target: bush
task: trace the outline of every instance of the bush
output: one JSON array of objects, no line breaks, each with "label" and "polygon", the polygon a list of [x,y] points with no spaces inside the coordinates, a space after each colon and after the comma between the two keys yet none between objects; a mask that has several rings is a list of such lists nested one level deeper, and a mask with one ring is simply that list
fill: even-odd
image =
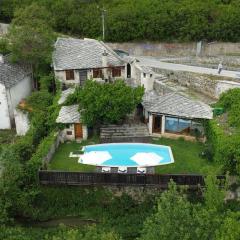
[{"label": "bush", "polygon": [[[216,105],[224,108],[227,117],[229,118],[227,123],[229,126],[225,126],[225,128],[228,127],[229,132],[224,132],[223,127],[219,124],[217,119],[212,120],[207,124],[206,129],[207,137],[208,149],[211,149],[212,155],[214,156],[214,160],[222,164],[224,171],[228,171],[232,174],[240,174],[240,149],[239,151],[240,141],[239,129],[240,127],[240,89],[236,88],[237,89],[231,89],[221,95],[219,100]],[[233,129],[230,129],[230,126],[234,127]]]},{"label": "bush", "polygon": [[31,108],[32,106],[33,111],[46,111],[48,106],[49,107],[52,104],[53,100],[53,95],[48,92],[49,91],[44,90],[42,91],[33,92],[27,99],[27,103]]}]

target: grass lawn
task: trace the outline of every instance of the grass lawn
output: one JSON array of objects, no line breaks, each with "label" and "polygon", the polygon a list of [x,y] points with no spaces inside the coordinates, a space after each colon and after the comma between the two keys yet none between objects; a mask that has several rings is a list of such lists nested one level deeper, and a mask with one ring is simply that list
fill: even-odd
[{"label": "grass lawn", "polygon": [[153,144],[169,145],[172,149],[173,155],[175,162],[172,164],[167,165],[159,166],[155,168],[156,173],[166,174],[171,172],[172,174],[179,173],[206,174],[210,171],[215,171],[219,172],[220,167],[216,164],[205,159],[199,156],[203,149],[203,144],[198,142],[193,142],[185,141],[182,139],[175,140],[173,139],[161,138],[157,140],[153,140]]},{"label": "grass lawn", "polygon": [[[185,141],[182,139],[176,140],[164,138],[161,138],[157,140],[153,140],[153,144],[158,144],[170,146],[172,150],[175,162],[172,164],[167,165],[159,166],[155,168],[156,173],[166,174],[169,173],[173,174],[178,173],[206,174],[210,171],[215,171],[219,172],[219,167],[218,165],[200,157],[199,155],[203,149],[203,144],[197,142],[193,142]],[[81,143],[73,142],[67,142],[60,145],[52,159],[50,163],[48,168],[52,170],[78,171],[94,171],[95,167],[94,166],[82,164],[78,163],[78,158],[69,157],[70,152],[75,152],[81,148],[82,146],[91,144],[98,143],[98,140],[94,139],[90,140]]]},{"label": "grass lawn", "polygon": [[83,143],[71,142],[64,142],[66,143],[60,145],[53,157],[48,167],[48,169],[52,170],[56,170],[75,171],[83,171],[87,172],[95,170],[95,166],[82,164],[78,163],[78,158],[69,157],[70,152],[73,152],[80,149],[82,146],[97,143],[97,141],[95,140],[90,140],[86,141],[81,142]]}]

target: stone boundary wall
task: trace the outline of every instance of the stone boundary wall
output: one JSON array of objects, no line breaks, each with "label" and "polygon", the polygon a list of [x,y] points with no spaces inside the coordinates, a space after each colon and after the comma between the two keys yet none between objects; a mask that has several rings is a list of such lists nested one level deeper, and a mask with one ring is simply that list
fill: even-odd
[{"label": "stone boundary wall", "polygon": [[[183,43],[172,43],[144,42],[146,43],[141,42],[137,43],[131,42],[124,43],[105,43],[110,47],[114,49],[121,49],[127,51],[130,55],[143,56],[150,56],[161,57],[161,55],[166,56],[196,56],[197,50],[197,42]],[[201,56],[211,56],[226,55],[233,56],[240,55],[240,43],[218,42],[214,42],[210,43],[203,43],[201,51]]]},{"label": "stone boundary wall", "polygon": [[28,116],[28,112],[23,111],[18,109],[14,109],[14,116],[16,128],[17,135],[22,136],[24,136],[26,134],[30,127],[29,117]]},{"label": "stone boundary wall", "polygon": [[64,141],[64,136],[63,131],[59,131],[59,132],[55,134],[57,135],[55,141],[50,148],[48,154],[43,158],[43,162],[45,163],[44,165],[49,163],[51,160],[58,147],[61,144],[59,143],[64,143],[65,139]]},{"label": "stone boundary wall", "polygon": [[1,35],[5,35],[9,32],[8,31],[10,25],[5,23],[0,23],[0,37]]},{"label": "stone boundary wall", "polygon": [[217,98],[215,91],[217,83],[217,79],[215,79],[215,77],[208,75],[202,75],[194,73],[181,71],[173,71],[162,69],[156,69],[154,68],[153,70],[158,73],[164,74],[164,75],[168,77],[168,79],[179,83],[179,84],[183,86],[188,87],[193,90],[204,94],[212,98]]}]

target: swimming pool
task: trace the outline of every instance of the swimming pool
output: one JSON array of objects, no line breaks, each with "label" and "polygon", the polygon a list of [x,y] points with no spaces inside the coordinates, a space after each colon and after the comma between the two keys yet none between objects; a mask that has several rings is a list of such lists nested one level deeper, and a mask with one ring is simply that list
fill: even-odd
[{"label": "swimming pool", "polygon": [[161,145],[150,144],[138,143],[109,143],[111,144],[106,144],[88,145],[83,148],[84,154],[80,157],[79,162],[81,163],[100,166],[117,167],[121,166],[128,167],[142,167],[162,165],[173,163],[174,161],[173,155],[170,147]]}]

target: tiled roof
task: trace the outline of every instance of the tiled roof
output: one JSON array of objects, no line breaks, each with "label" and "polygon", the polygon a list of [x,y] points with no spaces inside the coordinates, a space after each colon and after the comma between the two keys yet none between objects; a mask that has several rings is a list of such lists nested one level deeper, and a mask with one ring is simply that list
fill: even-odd
[{"label": "tiled roof", "polygon": [[0,83],[4,84],[6,88],[10,88],[15,85],[22,80],[28,75],[31,73],[30,68],[17,64],[10,63],[5,59],[4,58],[4,62],[0,62]]},{"label": "tiled roof", "polygon": [[69,88],[67,89],[62,91],[61,95],[58,101],[58,103],[59,105],[64,103],[69,95],[73,94],[75,90],[75,88]]},{"label": "tiled roof", "polygon": [[53,54],[53,62],[54,70],[77,69],[81,69],[98,68],[102,67],[102,55],[105,49],[108,54],[108,62],[109,66],[123,66],[124,64],[123,60],[110,48],[102,42],[92,39],[86,39],[64,38],[58,38],[55,44],[55,50]]},{"label": "tiled roof", "polygon": [[57,123],[66,123],[64,124],[73,123],[80,123],[80,114],[78,110],[79,105],[72,105],[70,106],[63,106],[60,110],[59,114],[56,120]]},{"label": "tiled roof", "polygon": [[194,118],[201,119],[212,119],[213,115],[211,107],[199,101],[194,101],[187,98],[174,92],[163,95],[159,95],[153,91],[150,91],[145,93],[142,103],[145,109],[150,112],[156,113],[160,113],[168,115],[172,115],[176,116],[189,118],[194,119]]}]

